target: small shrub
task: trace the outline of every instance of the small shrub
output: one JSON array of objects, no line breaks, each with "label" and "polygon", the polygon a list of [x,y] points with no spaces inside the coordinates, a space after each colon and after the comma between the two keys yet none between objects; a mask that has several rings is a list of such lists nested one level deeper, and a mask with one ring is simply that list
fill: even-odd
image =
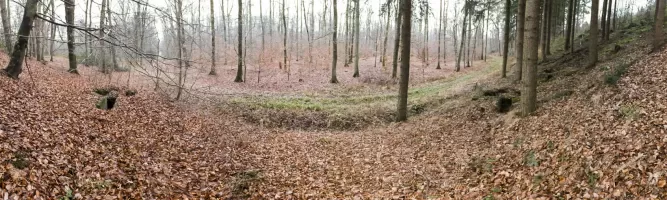
[{"label": "small shrub", "polygon": [[612,71],[608,72],[605,76],[605,83],[609,85],[617,85],[618,82],[622,77],[627,72],[630,65],[631,64],[625,63],[624,64],[616,65],[618,66],[614,67]]},{"label": "small shrub", "polygon": [[252,182],[256,181],[260,179],[259,174],[260,172],[256,170],[248,170],[250,171],[245,171],[234,174],[234,180],[232,183],[232,192],[235,196],[244,197],[248,197],[247,194],[247,190],[249,190]]},{"label": "small shrub", "polygon": [[418,114],[420,114],[424,112],[425,111],[425,107],[427,107],[423,104],[415,104],[413,105],[412,105],[410,109],[411,113]]},{"label": "small shrub", "polygon": [[24,169],[28,167],[29,167],[30,163],[28,159],[27,161],[28,154],[29,153],[24,150],[20,150],[16,152],[15,152],[12,159],[11,158],[10,162],[14,168],[20,169]]},{"label": "small shrub", "polygon": [[633,120],[637,118],[640,114],[639,108],[637,106],[630,104],[626,105],[624,105],[620,106],[619,110],[618,110],[621,116],[626,119],[629,120]]},{"label": "small shrub", "polygon": [[539,161],[536,156],[534,152],[535,151],[529,151],[526,155],[524,159],[524,164],[529,167],[534,167],[539,166]]},{"label": "small shrub", "polygon": [[596,173],[590,170],[586,169],[585,174],[586,172],[587,179],[587,183],[588,183],[590,187],[594,187],[597,183],[599,179],[599,175]]},{"label": "small shrub", "polygon": [[73,200],[74,198],[73,192],[69,187],[65,187],[65,193],[61,198],[60,196],[59,200]]}]

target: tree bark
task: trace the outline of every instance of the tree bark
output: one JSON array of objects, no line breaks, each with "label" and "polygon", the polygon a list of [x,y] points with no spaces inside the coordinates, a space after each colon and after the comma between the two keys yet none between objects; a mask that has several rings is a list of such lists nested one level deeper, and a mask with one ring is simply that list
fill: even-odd
[{"label": "tree bark", "polygon": [[[215,42],[216,36],[215,27],[214,0],[210,0],[210,16],[211,36],[211,68],[209,74],[210,75],[215,76],[217,75],[216,68],[216,47]],[[264,35],[263,31],[261,35]]]},{"label": "tree bark", "polygon": [[524,116],[530,115],[532,113],[536,110],[536,105],[537,71],[539,39],[540,39],[539,33],[540,27],[540,0],[529,0],[526,4],[525,32],[525,49],[526,55],[524,59],[525,65],[525,71],[523,81],[523,91],[521,92],[522,112]]},{"label": "tree bark", "polygon": [[77,59],[75,49],[75,44],[74,27],[73,29],[74,23],[74,19],[75,13],[74,15],[75,7],[75,0],[65,0],[66,16],[66,23],[68,24],[67,31],[67,40],[69,64],[69,68],[68,72],[76,74],[78,74],[77,65]]},{"label": "tree bark", "polygon": [[31,30],[32,30],[32,25],[36,15],[37,9],[37,5],[40,0],[27,0],[23,17],[18,33],[18,40],[15,46],[11,55],[10,60],[8,66],[2,71],[8,76],[14,79],[18,79],[22,71],[22,67]]},{"label": "tree bark", "polygon": [[602,15],[601,22],[602,37],[602,41],[606,41],[606,39],[605,35],[607,31],[606,29],[607,29],[606,25],[607,13],[608,0],[604,0],[603,3]]},{"label": "tree bark", "polygon": [[654,29],[655,33],[654,32],[653,52],[659,51],[660,49],[664,44],[664,32],[665,10],[665,6],[666,8],[665,0],[656,0],[656,7],[658,7],[657,12],[657,16]]},{"label": "tree bark", "polygon": [[589,48],[589,56],[588,65],[586,65],[590,68],[595,66],[598,60],[598,51],[597,47],[598,43],[598,18],[599,0],[592,0],[591,15],[590,23]]},{"label": "tree bark", "polygon": [[[119,69],[118,63],[117,60],[116,47],[112,45],[111,48],[112,66],[113,64],[112,69]],[[107,6],[106,12],[107,16],[107,22],[110,28],[112,26],[111,19],[111,15],[110,6]],[[158,49],[159,47],[159,39],[158,41]],[[113,36],[110,31],[109,35],[111,35]],[[159,48],[158,50],[158,56],[159,54]]]},{"label": "tree bark", "polygon": [[2,18],[2,27],[3,33],[5,36],[5,48],[8,52],[12,52],[12,48],[11,27],[10,21],[11,17],[7,12],[9,10],[5,1],[6,0],[0,0],[0,14]]},{"label": "tree bark", "polygon": [[381,60],[383,68],[383,70],[386,65],[386,55],[388,39],[389,29],[390,25],[391,7],[389,0],[386,5],[387,9],[386,14],[387,15],[386,20],[386,24],[384,37],[383,46],[383,51]]},{"label": "tree bark", "polygon": [[[397,76],[398,60],[400,43],[401,36],[400,38],[402,25],[401,22],[402,14],[404,14],[400,11],[397,11],[396,18],[395,27],[396,25],[396,32],[394,44],[393,60],[392,71],[392,78],[396,78]],[[396,2],[400,5],[402,5],[402,1],[405,1],[403,0],[397,0]]]},{"label": "tree bark", "polygon": [[440,0],[440,8],[439,19],[438,38],[438,45],[437,60],[437,64],[436,69],[441,69],[440,62],[441,47],[442,41],[442,37],[441,39],[442,33],[442,20],[443,12],[443,2],[444,1]]},{"label": "tree bark", "polygon": [[[182,9],[182,0],[176,0],[176,17],[178,48],[178,64],[179,68],[177,92],[176,100],[179,100],[181,96],[183,88],[184,83],[183,85],[184,80],[183,76],[184,56],[183,57],[184,49],[184,36],[182,16],[183,16]],[[240,48],[239,51],[240,53]]]},{"label": "tree bark", "polygon": [[570,45],[572,39],[570,33],[572,32],[574,20],[574,0],[569,0],[569,4],[567,18],[566,35],[564,47],[566,51],[570,49],[571,46]]},{"label": "tree bark", "polygon": [[547,60],[548,50],[547,51],[548,46],[549,36],[548,31],[549,33],[550,19],[551,19],[549,11],[552,6],[551,0],[542,0],[544,1],[542,22],[542,35],[541,33],[542,41],[542,51],[541,49],[542,56],[542,60]]},{"label": "tree bark", "polygon": [[283,0],[282,7],[282,21],[284,34],[283,35],[283,61],[285,66],[285,70],[288,70],[287,57],[287,34],[287,25],[285,9],[285,0]]},{"label": "tree bark", "polygon": [[332,58],[332,72],[331,76],[330,83],[338,83],[338,80],[336,75],[336,71],[338,55],[338,45],[337,47],[338,39],[338,30],[337,32],[338,24],[338,17],[337,0],[333,0],[333,28],[332,45],[332,49],[333,53]]},{"label": "tree bark", "polygon": [[[611,33],[611,27],[612,11],[613,1],[615,0],[609,0],[608,3],[607,7],[607,11],[606,26],[605,24],[606,29],[603,36],[605,41],[608,41]],[[664,14],[664,11],[663,12]]]},{"label": "tree bark", "polygon": [[[111,71],[107,68],[106,61],[106,53],[105,42],[101,40],[99,41],[101,53],[98,54],[97,59],[99,59],[99,64],[102,69],[103,73],[108,73]],[[104,38],[105,13],[106,10],[107,2],[106,0],[102,0],[101,5],[101,9],[100,14],[101,12],[100,19],[100,23],[99,38]]]},{"label": "tree bark", "polygon": [[463,11],[464,11],[464,15],[462,27],[461,32],[462,32],[461,37],[461,42],[458,54],[457,63],[456,61],[455,71],[458,72],[460,71],[461,62],[463,55],[464,53],[465,55],[464,48],[466,35],[467,23],[469,12],[468,6],[469,2],[470,1],[466,0]]},{"label": "tree bark", "polygon": [[[238,56],[237,67],[237,73],[234,82],[243,82],[243,29],[243,13],[242,0],[238,0],[238,7],[239,5],[238,12],[238,36],[237,34],[238,39],[237,58]],[[283,7],[284,5],[284,0],[283,1]]]},{"label": "tree bark", "polygon": [[524,33],[525,29],[524,27],[526,7],[526,0],[518,0],[518,15],[517,13],[516,43],[515,47],[516,49],[516,63],[514,69],[515,81],[521,81],[522,77],[523,63],[524,41]]},{"label": "tree bark", "polygon": [[355,34],[354,61],[354,72],[353,77],[358,77],[360,76],[359,71],[359,59],[360,55],[359,51],[360,39],[361,39],[360,34],[360,0],[354,0],[355,2]]},{"label": "tree bark", "polygon": [[412,5],[412,1],[408,0],[401,0],[401,6],[400,10],[403,19],[401,38],[402,42],[401,57],[401,77],[399,83],[398,108],[397,121],[406,121],[407,119],[408,90],[409,85],[410,65],[410,51],[411,33]]},{"label": "tree bark", "polygon": [[504,22],[505,20],[504,35],[503,56],[502,72],[501,73],[502,78],[506,77],[507,66],[508,62],[509,45],[510,37],[510,27],[511,7],[511,0],[506,0],[505,5],[505,17]]},{"label": "tree bark", "polygon": [[[51,24],[50,37],[51,39],[49,43],[50,61],[53,62],[53,56],[55,52],[54,49],[54,45],[56,32],[57,28],[55,24]],[[53,21],[55,17],[55,5],[54,0],[51,0],[50,3],[50,12],[51,10],[50,19]]]}]

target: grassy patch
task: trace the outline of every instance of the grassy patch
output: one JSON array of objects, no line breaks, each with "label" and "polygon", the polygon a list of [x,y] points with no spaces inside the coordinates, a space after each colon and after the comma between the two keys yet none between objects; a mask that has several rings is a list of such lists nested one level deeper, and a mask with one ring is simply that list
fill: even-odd
[{"label": "grassy patch", "polygon": [[529,167],[534,167],[539,166],[539,161],[536,156],[534,151],[529,151],[526,155],[524,159],[524,164]]},{"label": "grassy patch", "polygon": [[[233,98],[227,102],[228,107],[220,107],[225,110],[233,108],[235,113],[239,113],[250,122],[256,122],[269,127],[284,127],[298,129],[318,129],[323,128],[332,129],[358,129],[371,124],[386,123],[393,121],[398,94],[394,93],[379,93],[363,95],[355,95],[345,92],[341,94],[324,96],[313,95],[291,96],[249,96]],[[475,78],[486,75],[498,70],[502,62],[500,58],[490,59],[490,66],[474,71],[460,74],[428,83],[418,87],[412,87],[408,93],[408,103],[410,110],[410,114],[414,115],[423,113],[446,102],[450,96],[452,88],[469,82]]]},{"label": "grassy patch", "polygon": [[612,70],[611,70],[606,73],[605,78],[605,83],[609,85],[617,85],[619,80],[627,73],[629,66],[630,68],[631,63],[624,63],[616,65]]},{"label": "grassy patch", "polygon": [[237,197],[245,197],[245,198],[249,197],[248,193],[250,189],[252,183],[261,179],[260,176],[260,172],[256,170],[248,170],[250,171],[245,171],[234,174],[234,179],[232,183],[232,193]]},{"label": "grassy patch", "polygon": [[618,110],[620,115],[627,120],[634,120],[638,118],[640,114],[640,110],[639,107],[636,106],[631,104],[625,104],[627,105],[622,105]]},{"label": "grassy patch", "polygon": [[492,172],[493,168],[494,168],[494,164],[496,160],[491,158],[487,158],[473,157],[470,163],[468,163],[469,167],[475,172],[478,174],[488,173]]}]

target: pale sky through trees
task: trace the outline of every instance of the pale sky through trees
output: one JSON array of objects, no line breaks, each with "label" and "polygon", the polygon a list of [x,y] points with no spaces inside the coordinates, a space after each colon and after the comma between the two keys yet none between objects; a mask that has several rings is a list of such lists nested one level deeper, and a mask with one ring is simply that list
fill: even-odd
[{"label": "pale sky through trees", "polygon": [[[184,18],[189,24],[192,20],[192,16],[197,17],[198,3],[201,2],[201,21],[205,32],[209,32],[207,27],[210,7],[209,6],[210,0],[184,0],[183,4],[184,10]],[[360,19],[363,27],[367,20],[369,13],[373,15],[372,19],[375,24],[378,18],[380,4],[387,0],[362,0],[361,4],[362,10]],[[113,14],[118,15],[124,10],[129,13],[133,13],[136,8],[136,2],[129,0],[115,0],[110,2]],[[430,16],[429,25],[431,31],[436,31],[438,27],[437,20],[439,13],[440,0],[428,0],[432,8],[432,15]],[[258,3],[262,3],[264,18],[269,18],[270,0],[251,0],[252,4],[252,15],[259,17],[260,8]],[[173,10],[173,0],[140,0],[139,1],[146,2],[152,7],[159,8],[164,11]],[[224,0],[226,12],[231,11],[229,20],[232,26],[236,23],[237,9],[237,0]],[[448,20],[451,22],[454,16],[454,9],[461,9],[464,0],[444,0],[448,4]],[[76,0],[75,21],[78,23],[83,21],[85,9],[85,0]],[[99,26],[99,14],[99,8],[101,0],[93,0],[92,12],[93,27]],[[62,1],[56,0],[56,21],[64,23],[65,8]],[[296,14],[295,9],[298,1],[301,6],[301,0],[285,0],[287,4],[286,8],[288,16],[295,17]],[[316,18],[315,22],[317,27],[322,13],[324,0],[314,0],[314,7]],[[653,0],[642,0],[636,1],[626,0],[619,2],[619,9],[623,3],[633,3],[635,10],[653,2]],[[339,0],[338,5],[340,24],[345,24],[344,17],[345,6],[348,0]],[[274,16],[277,21],[280,13],[280,4],[283,0],[273,0],[274,4]],[[215,0],[216,22],[220,23],[220,6],[223,0]],[[22,12],[13,12],[13,25],[16,26]],[[161,20],[157,20],[157,28],[161,39],[162,37],[162,29]],[[155,9],[148,8],[148,12],[153,14],[158,13]],[[305,0],[305,4],[309,8],[310,0]],[[497,9],[503,9],[503,5],[499,5]],[[588,15],[584,19],[579,19],[587,22]],[[326,12],[331,13],[330,6]],[[132,20],[132,15],[129,15],[128,19]],[[303,16],[301,8],[299,14]],[[40,1],[43,3],[48,3],[48,1]],[[331,4],[331,0],[327,0],[328,3]],[[13,7],[20,7],[14,4]],[[16,4],[16,0],[11,3]],[[392,8],[392,12],[396,11]],[[190,13],[194,11],[194,15]]]}]

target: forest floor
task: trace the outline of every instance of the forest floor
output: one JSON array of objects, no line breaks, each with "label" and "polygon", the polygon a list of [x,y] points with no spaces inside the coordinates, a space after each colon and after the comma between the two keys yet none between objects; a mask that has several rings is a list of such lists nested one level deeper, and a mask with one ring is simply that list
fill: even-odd
[{"label": "forest floor", "polygon": [[[92,91],[120,79],[93,75],[92,68],[82,67],[82,76],[67,74],[61,61],[43,64],[29,60],[20,82],[0,77],[0,147],[0,194],[6,199],[51,199],[60,198],[139,199],[242,198],[264,199],[313,198],[477,199],[569,199],[576,198],[667,199],[667,90],[667,50],[650,54],[650,35],[644,27],[636,27],[614,33],[612,41],[601,44],[601,62],[594,68],[583,68],[587,52],[584,48],[569,54],[557,51],[539,67],[538,110],[533,116],[519,117],[514,109],[507,113],[494,112],[498,96],[509,97],[518,107],[517,86],[509,79],[500,79],[496,59],[489,59],[489,66],[470,67],[463,72],[415,84],[412,96],[428,96],[411,100],[411,105],[418,105],[416,99],[442,99],[428,104],[426,112],[414,113],[408,122],[373,124],[350,129],[324,128],[317,130],[280,126],[273,128],[249,121],[246,116],[223,111],[231,104],[192,96],[175,103],[162,94],[154,92],[150,79],[145,83],[132,79],[143,87],[136,96],[122,96],[124,80],[117,83],[121,92],[116,108],[107,111],[94,108],[99,96]],[[331,99],[342,98],[345,93],[308,97],[321,102],[323,111]],[[294,93],[276,94],[280,98],[307,91],[294,89]],[[7,64],[7,57],[2,55],[0,64]],[[342,104],[368,104],[353,101]]]}]

